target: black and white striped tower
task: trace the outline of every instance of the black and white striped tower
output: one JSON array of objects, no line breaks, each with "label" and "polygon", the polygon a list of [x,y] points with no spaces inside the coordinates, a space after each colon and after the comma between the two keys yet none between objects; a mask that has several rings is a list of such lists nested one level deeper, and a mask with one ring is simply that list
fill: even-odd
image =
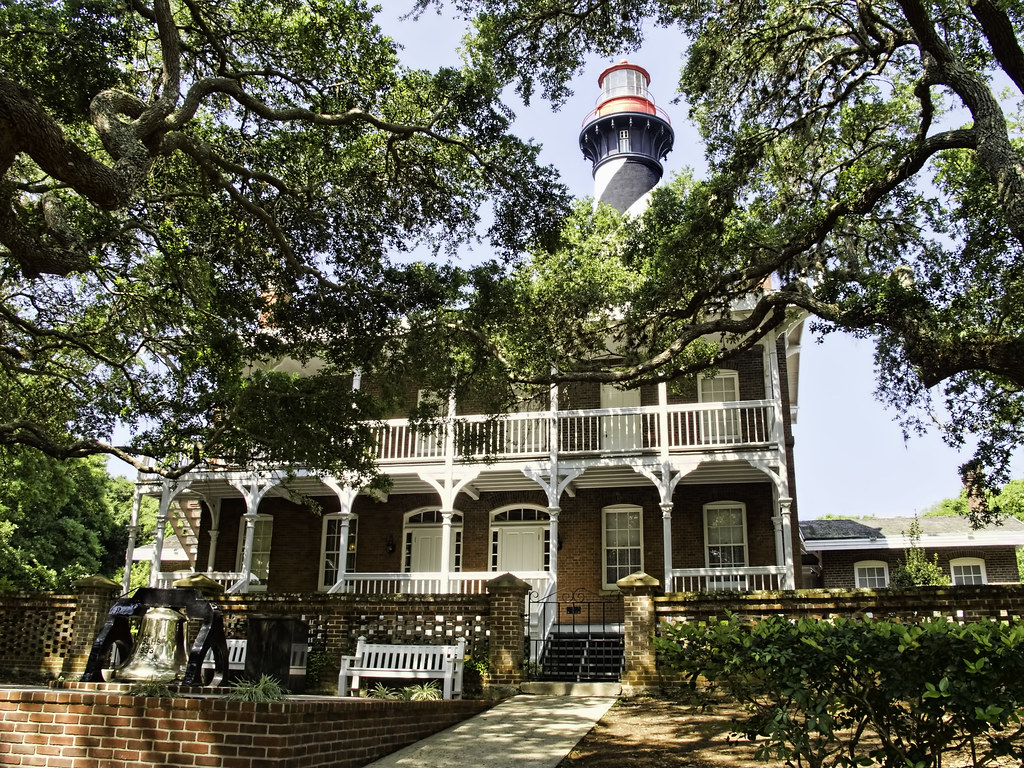
[{"label": "black and white striped tower", "polygon": [[585,157],[593,163],[594,198],[630,215],[638,215],[646,208],[648,194],[660,180],[663,174],[662,161],[673,147],[674,133],[667,115],[656,105],[648,90],[651,75],[641,67],[624,60],[603,70],[598,80],[601,91],[596,108],[585,118],[578,141]]}]

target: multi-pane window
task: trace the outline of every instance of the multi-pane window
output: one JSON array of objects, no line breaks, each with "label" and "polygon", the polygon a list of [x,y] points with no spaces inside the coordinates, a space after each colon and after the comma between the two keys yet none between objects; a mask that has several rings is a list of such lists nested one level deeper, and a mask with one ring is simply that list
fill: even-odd
[{"label": "multi-pane window", "polygon": [[[441,570],[443,534],[443,514],[435,508],[407,516],[404,536],[403,561],[403,572],[437,572]],[[451,571],[461,571],[462,539],[462,513],[454,512],[451,518],[451,534],[450,567]]]},{"label": "multi-pane window", "polygon": [[623,129],[618,132],[618,151],[621,153],[628,153],[630,150],[630,144],[629,129]]},{"label": "multi-pane window", "polygon": [[986,583],[986,577],[984,561],[978,558],[958,558],[950,560],[950,566],[953,585],[978,585]]},{"label": "multi-pane window", "polygon": [[[252,554],[250,563],[251,573],[258,579],[260,584],[265,587],[269,574],[270,559],[273,527],[273,517],[268,515],[256,515],[255,522],[252,549]],[[246,533],[246,515],[242,516],[240,523],[237,567],[240,571],[244,566],[244,544]]]},{"label": "multi-pane window", "polygon": [[324,517],[322,533],[321,556],[321,567],[320,588],[324,590],[329,589],[337,582],[341,560],[341,553],[344,549],[346,556],[345,572],[354,572],[355,565],[358,519],[354,516],[349,519],[348,540],[347,544],[343,549],[341,539],[343,527],[343,519],[341,515],[329,515]]},{"label": "multi-pane window", "polygon": [[[703,433],[702,441],[708,444],[732,443],[741,439],[741,434],[738,411],[734,409],[718,409],[712,408],[702,412],[701,424]],[[720,370],[716,376],[710,378],[704,377],[699,378],[698,397],[699,402],[709,404],[734,402],[739,400],[738,372],[728,370]]]},{"label": "multi-pane window", "polygon": [[888,586],[888,564],[882,561],[859,561],[854,564],[855,582],[856,587],[874,589],[884,588]]},{"label": "multi-pane window", "polygon": [[705,507],[705,533],[707,566],[713,568],[732,568],[747,566],[747,551],[745,521],[745,509],[742,504],[734,503],[709,505]]},{"label": "multi-pane window", "polygon": [[603,588],[614,589],[618,580],[643,569],[642,544],[642,508],[631,505],[617,505],[603,509]]}]

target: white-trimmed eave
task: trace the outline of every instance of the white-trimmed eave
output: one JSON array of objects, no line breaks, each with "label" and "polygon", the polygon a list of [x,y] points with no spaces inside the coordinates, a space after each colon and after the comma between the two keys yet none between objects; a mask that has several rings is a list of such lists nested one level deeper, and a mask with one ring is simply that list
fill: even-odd
[{"label": "white-trimmed eave", "polygon": [[[1024,531],[980,531],[968,534],[943,534],[923,535],[917,540],[916,545],[923,549],[940,548],[989,546],[1024,546]],[[910,549],[915,545],[909,536],[898,535],[890,537],[844,539],[804,539],[807,551],[829,551]]]}]

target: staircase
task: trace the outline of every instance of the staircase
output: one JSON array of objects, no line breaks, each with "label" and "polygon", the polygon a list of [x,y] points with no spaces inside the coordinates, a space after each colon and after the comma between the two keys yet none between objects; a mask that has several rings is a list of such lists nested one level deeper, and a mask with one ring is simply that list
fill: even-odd
[{"label": "staircase", "polygon": [[170,504],[168,521],[174,534],[180,543],[188,558],[190,569],[195,570],[198,548],[198,533],[200,529],[201,503],[195,499],[176,499]]},{"label": "staircase", "polygon": [[565,633],[555,632],[550,636],[541,662],[540,679],[551,681],[579,682],[618,681],[623,668],[624,656],[623,635],[612,632],[579,632]]}]

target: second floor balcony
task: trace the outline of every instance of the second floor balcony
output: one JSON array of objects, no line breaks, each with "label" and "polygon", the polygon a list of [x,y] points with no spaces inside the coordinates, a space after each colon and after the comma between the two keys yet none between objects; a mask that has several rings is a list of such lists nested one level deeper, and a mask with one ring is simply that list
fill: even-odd
[{"label": "second floor balcony", "polygon": [[418,431],[409,420],[395,419],[381,423],[375,441],[377,459],[383,464],[444,462],[450,453],[457,460],[493,462],[543,459],[555,454],[562,458],[594,458],[767,448],[782,444],[782,427],[776,401],[749,401],[515,413],[500,417],[462,416],[428,430]]}]

